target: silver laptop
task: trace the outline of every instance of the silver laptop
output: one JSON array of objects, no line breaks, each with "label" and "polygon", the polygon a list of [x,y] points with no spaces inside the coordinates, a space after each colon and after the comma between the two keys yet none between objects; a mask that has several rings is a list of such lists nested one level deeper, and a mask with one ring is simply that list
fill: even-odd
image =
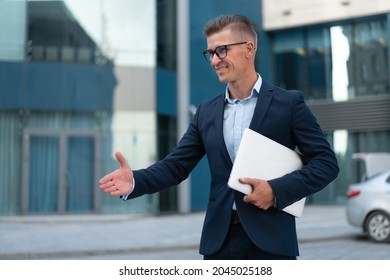
[{"label": "silver laptop", "polygon": [[[242,184],[238,179],[245,177],[269,180],[277,178],[302,168],[302,162],[299,155],[294,151],[248,128],[247,127],[244,131],[234,164],[232,169],[228,183],[228,186],[245,194],[250,194],[252,191],[252,187],[247,184]],[[296,217],[300,217],[302,215],[306,198],[303,198],[298,201],[290,205],[282,210]]]}]

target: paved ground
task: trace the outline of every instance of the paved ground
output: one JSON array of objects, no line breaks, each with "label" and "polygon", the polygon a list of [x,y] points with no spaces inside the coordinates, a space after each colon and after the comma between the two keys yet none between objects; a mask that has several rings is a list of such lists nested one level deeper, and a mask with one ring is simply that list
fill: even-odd
[{"label": "paved ground", "polygon": [[[192,214],[157,216],[123,215],[84,215],[24,216],[0,217],[0,260],[23,259],[136,259],[140,260],[155,259],[175,259],[194,260],[203,258],[198,253],[198,245],[205,212],[190,213]],[[363,235],[359,229],[349,226],[346,220],[344,206],[313,206],[309,205],[305,207],[303,216],[297,220],[297,228],[300,245],[301,255],[298,259],[390,259],[390,244],[375,244],[371,242]]]}]

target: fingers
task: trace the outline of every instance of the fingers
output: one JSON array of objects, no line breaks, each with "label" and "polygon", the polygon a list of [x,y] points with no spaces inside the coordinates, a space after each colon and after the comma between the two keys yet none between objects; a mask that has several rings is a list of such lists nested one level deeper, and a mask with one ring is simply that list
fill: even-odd
[{"label": "fingers", "polygon": [[250,203],[257,207],[261,209],[266,210],[272,206],[273,206],[274,202],[274,196],[273,191],[271,187],[267,181],[259,179],[251,178],[242,178],[241,177],[240,182],[245,184],[249,184],[253,187],[253,191],[251,194],[244,196],[243,201],[247,203]]},{"label": "fingers", "polygon": [[258,179],[250,178],[240,178],[239,181],[244,184],[249,184],[253,186],[259,181]]},{"label": "fingers", "polygon": [[105,190],[114,186],[113,175],[113,173],[109,173],[111,174],[108,174],[99,180],[99,183],[100,189]]},{"label": "fingers", "polygon": [[116,190],[109,193],[111,196],[118,196],[123,195],[121,191],[120,190]]},{"label": "fingers", "polygon": [[115,155],[116,158],[122,168],[127,167],[128,167],[128,165],[126,160],[122,153],[118,152],[116,152]]},{"label": "fingers", "polygon": [[119,191],[115,185],[113,185],[113,186],[105,188],[103,191],[107,193],[111,194],[115,192]]},{"label": "fingers", "polygon": [[[257,185],[258,181],[257,179],[249,178],[240,178],[239,181],[244,184],[248,184],[252,186],[253,189],[256,185]],[[252,194],[248,195],[245,195],[243,200],[247,203],[253,203],[255,200],[255,194],[254,196],[252,191]]]},{"label": "fingers", "polygon": [[110,187],[107,188],[103,190],[106,194],[107,193],[112,196],[116,196],[125,195],[129,193],[130,192],[127,188],[123,186],[119,183],[118,185],[115,184]]},{"label": "fingers", "polygon": [[104,185],[109,182],[113,180],[113,173],[110,173],[106,175],[99,180],[99,185],[102,185],[100,186]]},{"label": "fingers", "polygon": [[266,210],[273,206],[273,203],[266,199],[263,199],[263,197],[257,197],[254,195],[246,195],[245,197],[244,195],[243,201],[247,203],[251,203],[252,204],[258,208],[263,209],[261,210]]},{"label": "fingers", "polygon": [[123,195],[122,191],[121,190],[120,183],[117,184],[119,185],[116,185],[114,180],[110,180],[100,185],[100,189],[106,193],[107,193],[113,196]]}]

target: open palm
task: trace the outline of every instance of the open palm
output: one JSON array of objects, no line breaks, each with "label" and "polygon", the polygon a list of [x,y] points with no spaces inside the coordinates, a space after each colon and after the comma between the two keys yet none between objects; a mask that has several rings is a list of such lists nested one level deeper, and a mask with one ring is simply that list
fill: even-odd
[{"label": "open palm", "polygon": [[133,172],[124,157],[120,152],[115,152],[115,156],[120,165],[118,169],[106,175],[99,180],[99,186],[101,190],[113,196],[118,196],[127,194],[131,192],[133,188]]}]

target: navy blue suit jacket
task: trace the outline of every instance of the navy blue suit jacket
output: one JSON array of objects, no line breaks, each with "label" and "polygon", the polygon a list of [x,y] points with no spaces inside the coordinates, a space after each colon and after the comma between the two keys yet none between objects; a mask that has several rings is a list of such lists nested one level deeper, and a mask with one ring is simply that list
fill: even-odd
[{"label": "navy blue suit jacket", "polygon": [[250,128],[292,149],[298,148],[303,157],[305,163],[304,167],[300,170],[276,179],[269,181],[276,198],[276,206],[265,211],[243,201],[243,194],[228,188],[227,183],[232,165],[223,137],[223,121],[225,98],[223,94],[199,105],[196,113],[186,132],[176,147],[162,160],[145,169],[134,171],[136,186],[129,199],[148,193],[154,193],[170,186],[176,185],[188,177],[190,173],[203,156],[207,155],[211,177],[209,199],[200,244],[200,254],[209,255],[218,251],[222,244],[229,228],[232,206],[234,200],[243,226],[254,243],[262,249],[271,253],[288,256],[295,256],[299,255],[296,231],[295,218],[281,210],[288,205],[301,198],[306,197],[322,189],[335,179],[339,171],[336,158],[319,125],[304,101],[302,93],[298,91],[288,91],[271,85],[263,81],[254,113]]}]

